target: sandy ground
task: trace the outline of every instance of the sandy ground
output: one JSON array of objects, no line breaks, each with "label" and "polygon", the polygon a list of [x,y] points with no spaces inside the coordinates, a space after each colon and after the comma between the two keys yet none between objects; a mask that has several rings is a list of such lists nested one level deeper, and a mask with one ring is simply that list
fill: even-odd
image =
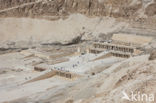
[{"label": "sandy ground", "polygon": [[[53,65],[49,65],[45,63],[49,68],[53,68],[59,70],[72,72],[81,75],[79,78],[72,80],[57,76],[45,79],[24,84],[23,83],[46,73],[50,71],[50,69],[43,72],[38,72],[33,70],[32,61],[40,59],[37,57],[25,55],[22,53],[19,52],[6,54],[0,56],[0,64],[2,68],[7,68],[5,72],[1,72],[4,73],[0,75],[0,103],[6,103],[4,102],[15,103],[30,103],[28,102],[36,103],[34,102],[43,103],[65,103],[70,101],[74,101],[74,103],[102,103],[100,102],[109,103],[113,103],[117,101],[121,103],[129,103],[129,100],[122,100],[122,91],[124,90],[129,96],[131,91],[136,92],[138,90],[143,93],[156,93],[154,86],[156,84],[155,79],[155,71],[156,61],[149,61],[148,59],[149,55],[144,55],[140,56],[132,57],[128,59],[124,59],[115,57],[111,57],[95,60],[101,56],[107,54],[107,52],[103,52],[99,54],[93,54],[75,55],[71,56],[69,61]],[[103,68],[97,74],[95,70],[99,68]],[[92,75],[91,72],[95,72],[96,74]],[[27,60],[24,59],[29,59]],[[3,70],[5,69],[0,69]],[[153,103],[155,102],[150,102]]]},{"label": "sandy ground", "polygon": [[[0,58],[1,62],[0,63],[2,70],[1,68],[2,73],[5,71],[5,74],[2,74],[0,76],[1,76],[0,83],[0,92],[1,90],[0,97],[0,102],[16,100],[17,99],[28,97],[31,95],[35,94],[42,93],[46,92],[48,88],[54,88],[58,89],[56,87],[62,88],[63,84],[65,89],[66,87],[65,85],[68,84],[72,83],[72,81],[64,79],[61,77],[57,77],[57,76],[39,81],[33,82],[26,84],[22,84],[25,82],[44,74],[49,71],[50,70],[48,70],[44,72],[37,72],[33,71],[33,67],[31,64],[32,61],[40,59],[37,57],[28,57],[25,52],[22,56],[23,52],[19,53],[12,53],[1,55]],[[97,55],[93,54],[89,54],[76,56],[72,56],[68,62],[65,62],[53,65],[47,65],[49,69],[52,68],[56,69],[56,70],[60,69],[63,71],[68,71],[72,73],[74,73],[85,76],[85,72],[90,70],[98,65],[105,65],[109,64],[111,65],[122,60],[124,59],[122,59],[113,57],[111,58],[106,58],[105,60],[101,60],[93,61],[92,60],[100,56],[105,54],[105,51],[104,53]],[[80,81],[78,80],[80,79],[76,80],[74,81]],[[75,67],[72,66],[75,65]],[[3,60],[6,59],[5,61]]]}]

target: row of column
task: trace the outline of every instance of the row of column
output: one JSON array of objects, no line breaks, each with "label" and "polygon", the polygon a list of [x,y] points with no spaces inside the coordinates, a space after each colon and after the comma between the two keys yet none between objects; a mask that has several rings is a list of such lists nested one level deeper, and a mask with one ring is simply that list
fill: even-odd
[{"label": "row of column", "polygon": [[113,56],[125,58],[129,58],[131,56],[129,55],[124,54],[112,53],[112,54]]},{"label": "row of column", "polygon": [[111,50],[120,51],[133,53],[134,51],[134,49],[133,48],[129,48],[116,46],[104,45],[98,44],[94,44],[94,47],[97,48],[105,48],[103,49]]},{"label": "row of column", "polygon": [[57,73],[55,74],[63,77],[70,78],[71,80],[72,76],[72,75],[68,73],[59,72],[55,72]]},{"label": "row of column", "polygon": [[101,51],[90,49],[89,52],[92,53],[93,53],[97,54],[103,52]]}]

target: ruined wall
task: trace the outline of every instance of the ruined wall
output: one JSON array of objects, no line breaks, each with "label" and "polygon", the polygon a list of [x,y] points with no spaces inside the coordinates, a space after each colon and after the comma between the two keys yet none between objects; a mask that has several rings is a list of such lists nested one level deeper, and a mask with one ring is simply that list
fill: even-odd
[{"label": "ruined wall", "polygon": [[152,0],[0,0],[0,16],[3,17],[9,16],[18,17],[32,17],[49,18],[54,19],[52,18],[63,16],[67,16],[72,13],[79,13],[84,14],[88,16],[102,16],[121,17],[128,18],[135,17],[137,14],[138,10],[142,8],[144,6],[144,2],[146,1],[147,3],[150,2],[152,3],[151,4],[147,6],[146,14],[152,16],[156,14],[155,9],[156,11],[155,7],[156,7],[154,2],[151,2]]}]

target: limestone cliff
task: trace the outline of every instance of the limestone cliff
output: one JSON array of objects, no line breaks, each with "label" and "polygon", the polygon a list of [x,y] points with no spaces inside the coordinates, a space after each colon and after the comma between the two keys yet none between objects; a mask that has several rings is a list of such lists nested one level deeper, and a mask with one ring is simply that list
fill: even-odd
[{"label": "limestone cliff", "polygon": [[[133,30],[133,34],[144,34],[149,35],[150,33],[155,35],[156,19],[156,0],[0,0],[0,46],[6,44],[18,44],[19,41],[20,46],[23,46],[25,43],[29,45],[35,43],[39,44],[59,42],[65,44],[71,42],[73,38],[77,38],[77,36],[83,35],[82,40],[88,40],[99,39],[98,35],[104,35],[111,34],[114,32],[118,32],[122,30],[125,32],[131,33]],[[150,30],[148,32],[144,32],[145,28]],[[123,29],[127,27],[128,29]]]},{"label": "limestone cliff", "polygon": [[137,16],[152,16],[156,15],[156,0],[0,0],[0,16],[3,17],[9,16],[14,17],[35,17],[52,19],[56,19],[60,17],[65,17],[73,13],[79,13],[84,14],[88,16],[104,16],[119,17],[130,18],[134,18]]}]

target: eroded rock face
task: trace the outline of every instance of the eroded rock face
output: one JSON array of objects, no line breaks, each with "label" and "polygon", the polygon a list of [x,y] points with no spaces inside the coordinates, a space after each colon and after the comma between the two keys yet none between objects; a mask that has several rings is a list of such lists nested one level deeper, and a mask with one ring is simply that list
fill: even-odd
[{"label": "eroded rock face", "polygon": [[106,35],[116,31],[120,30],[128,25],[127,23],[123,22],[119,22],[117,21],[113,18],[109,18],[105,17],[101,18],[95,17],[97,18],[89,18],[83,15],[79,14],[74,14],[72,15],[68,17],[70,18],[63,20],[59,20],[53,21],[36,19],[28,18],[0,18],[0,47],[6,48],[25,47],[41,44],[50,44],[54,43],[65,44],[71,44],[78,43],[81,39],[84,40],[92,40],[98,38],[98,34]]},{"label": "eroded rock face", "polygon": [[148,0],[0,0],[0,16],[4,17],[8,16],[21,17],[36,17],[52,19],[58,19],[58,17],[63,16],[67,16],[70,14],[75,13],[79,13],[84,14],[88,16],[103,16],[122,17],[127,18],[134,17],[137,15],[137,11],[143,7],[144,5],[144,3],[148,3],[151,4],[147,6],[146,14],[148,15],[152,15],[152,16],[156,14],[155,11],[155,1],[150,0],[146,1]]},{"label": "eroded rock face", "polygon": [[[143,25],[149,26],[155,29],[156,20],[155,17],[156,12],[155,5],[156,1],[152,0],[0,0],[0,36],[1,36],[0,40],[0,44],[6,44],[14,41],[16,45],[19,44],[22,46],[26,44],[28,45],[36,43],[49,43],[58,42],[64,44],[69,44],[75,38],[83,34],[87,34],[81,38],[85,40],[90,40],[95,38],[95,36],[97,40],[99,34],[108,34],[119,31],[123,28],[125,28],[129,22],[127,23],[129,19],[130,23],[135,25],[134,27],[139,27]],[[81,14],[85,15],[85,19],[84,17],[76,15],[73,19],[71,16],[76,14]],[[111,17],[111,19],[102,19],[106,16]],[[43,20],[37,18],[42,18],[46,20]],[[120,18],[117,20],[113,19],[115,18]],[[89,17],[95,17],[93,18],[87,18]],[[142,17],[148,17],[146,18],[140,18]],[[54,21],[48,21],[52,19]],[[136,25],[132,21],[136,22]],[[149,20],[148,16],[151,17]],[[121,23],[118,22],[125,22]]]}]

